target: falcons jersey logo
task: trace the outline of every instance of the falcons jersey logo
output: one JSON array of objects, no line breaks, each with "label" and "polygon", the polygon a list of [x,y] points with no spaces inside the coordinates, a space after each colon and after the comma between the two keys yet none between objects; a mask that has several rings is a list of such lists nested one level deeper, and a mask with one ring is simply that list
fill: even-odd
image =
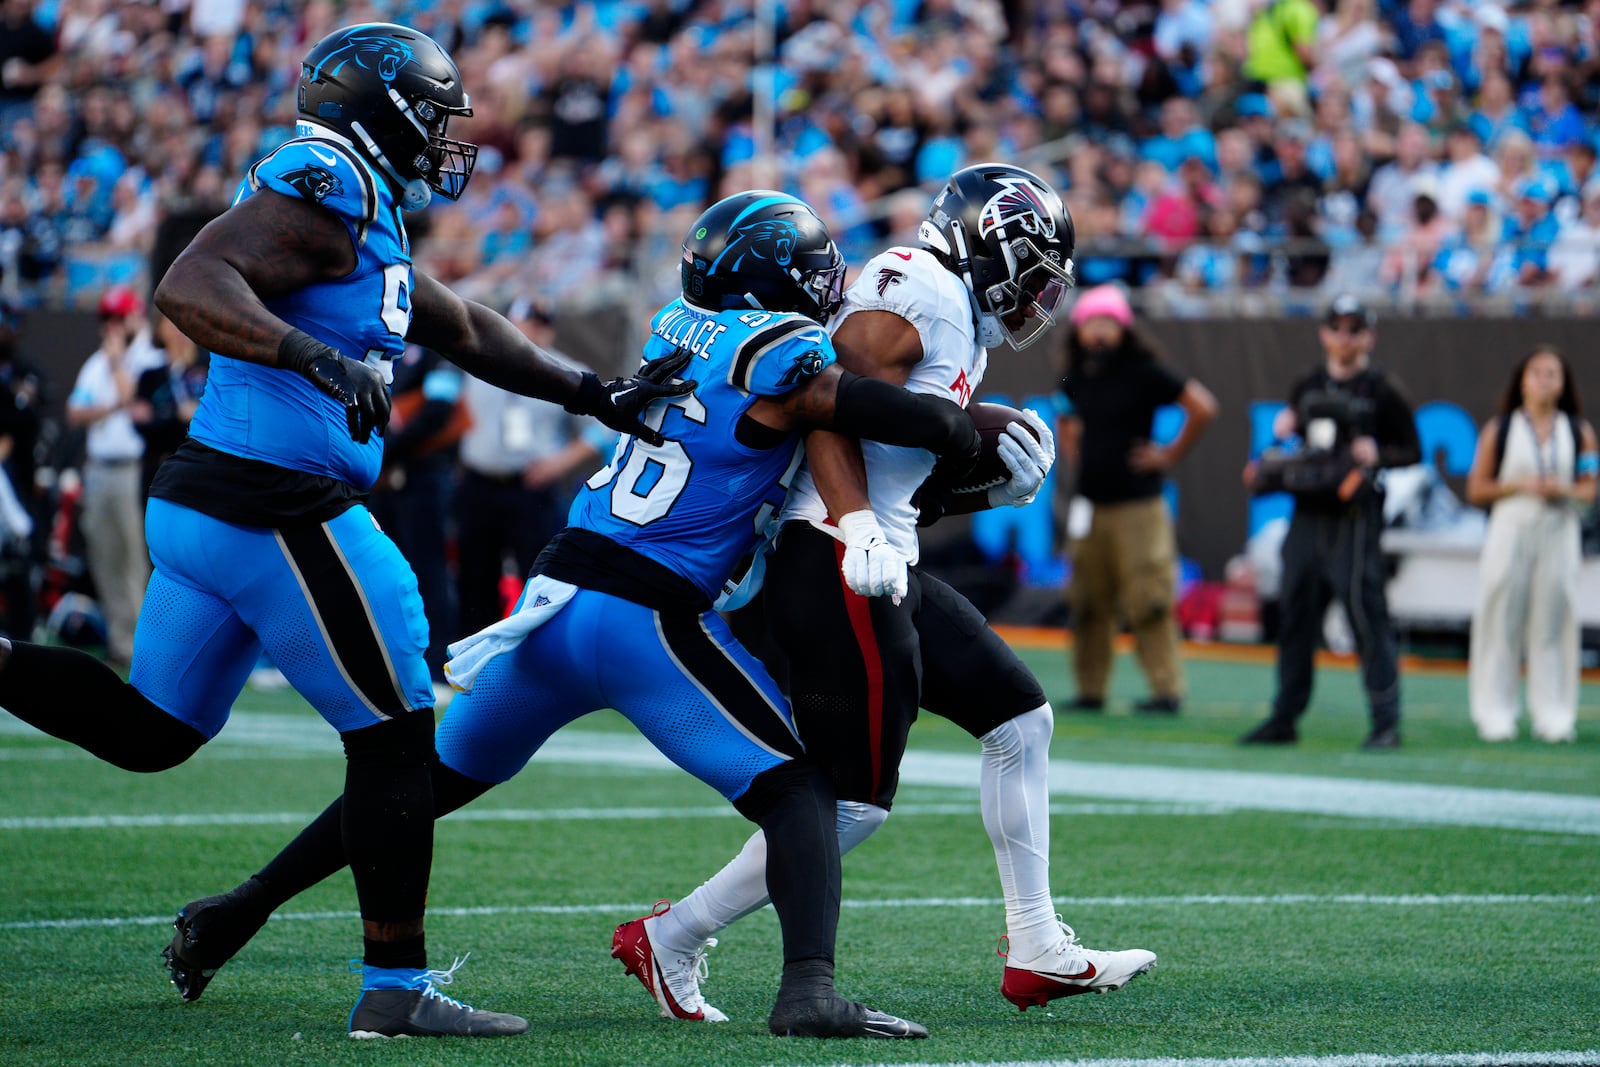
[{"label": "falcons jersey logo", "polygon": [[877,292],[881,298],[890,286],[899,284],[903,276],[903,272],[886,267],[879,270],[876,282]]},{"label": "falcons jersey logo", "polygon": [[1001,177],[995,180],[1003,188],[990,198],[981,211],[979,218],[980,234],[986,237],[1016,221],[1029,234],[1053,240],[1056,233],[1056,224],[1045,192],[1033,182],[1019,177]]}]

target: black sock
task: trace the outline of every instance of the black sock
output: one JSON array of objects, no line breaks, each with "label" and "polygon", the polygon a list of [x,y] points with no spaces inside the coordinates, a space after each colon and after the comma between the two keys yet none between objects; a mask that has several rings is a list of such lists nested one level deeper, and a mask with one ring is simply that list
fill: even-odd
[{"label": "black sock", "polygon": [[386,968],[425,968],[426,954],[422,925],[432,854],[434,803],[430,774],[432,758],[432,709],[423,709],[342,735],[348,761],[342,816],[342,837],[355,881],[365,936],[364,958],[367,965]]},{"label": "black sock", "polygon": [[[840,856],[837,837],[835,792],[830,780],[810,759],[803,756],[759,775],[739,804],[740,811],[760,824],[767,841],[767,886],[781,925],[786,977],[796,964],[826,964],[825,984],[830,987],[841,895]],[[809,974],[817,967],[799,968]]]},{"label": "black sock", "polygon": [[[344,798],[341,794],[287,846],[253,877],[264,887],[272,911],[300,893],[340,870],[347,864],[343,832]],[[431,761],[435,820],[459,808],[487,791],[492,785],[465,776],[442,764],[435,755]]]},{"label": "black sock", "polygon": [[9,653],[0,652],[0,705],[22,720],[59,739],[75,744],[101,759],[132,772],[155,772],[179,765],[207,741],[201,732],[155,705],[102,662],[78,650],[11,641]]}]

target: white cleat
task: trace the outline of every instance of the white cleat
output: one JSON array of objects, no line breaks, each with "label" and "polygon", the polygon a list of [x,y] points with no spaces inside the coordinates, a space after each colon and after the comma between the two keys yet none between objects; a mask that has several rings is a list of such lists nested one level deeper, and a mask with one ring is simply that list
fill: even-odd
[{"label": "white cleat", "polygon": [[1079,944],[1072,928],[1062,923],[1062,938],[1053,947],[1031,960],[1023,961],[1009,955],[1009,940],[1003,935],[999,954],[1007,959],[1001,987],[1002,995],[1024,1011],[1031,1005],[1041,1006],[1054,999],[1091,992],[1102,993],[1119,989],[1133,978],[1145,973],[1157,964],[1156,954],[1142,949],[1111,951],[1090,950]]},{"label": "white cleat", "polygon": [[716,938],[708,939],[689,957],[662,956],[655,951],[651,936],[651,928],[656,918],[671,909],[668,901],[660,900],[649,915],[619,925],[614,932],[611,956],[623,960],[627,973],[635,975],[656,1000],[664,1018],[711,1022],[727,1022],[727,1014],[704,1001],[698,983],[709,976],[705,953],[717,944]]}]

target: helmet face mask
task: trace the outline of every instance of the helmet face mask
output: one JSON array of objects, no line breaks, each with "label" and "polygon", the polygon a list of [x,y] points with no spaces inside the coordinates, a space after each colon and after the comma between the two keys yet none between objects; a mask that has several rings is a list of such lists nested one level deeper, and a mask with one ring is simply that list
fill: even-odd
[{"label": "helmet face mask", "polygon": [[952,176],[919,229],[919,240],[965,283],[977,311],[978,340],[985,348],[1004,343],[1021,350],[1048,331],[1063,297],[1075,283],[1071,256],[1076,245],[1073,223],[1059,197],[1042,179],[1023,169],[1006,164],[986,163],[965,168]]},{"label": "helmet face mask", "polygon": [[824,325],[842,304],[846,266],[824,223],[806,203],[786,194],[766,189],[735,194],[713,205],[694,222],[684,242],[680,269],[683,299],[696,306],[715,311],[738,308],[801,313]]},{"label": "helmet face mask", "polygon": [[364,24],[337,30],[314,46],[305,56],[299,88],[299,109],[302,119],[341,134],[402,191],[402,206],[410,210],[425,206],[434,192],[454,201],[463,193],[477,160],[477,145],[444,136],[451,116],[473,114],[455,63],[435,41],[418,31],[391,24]]},{"label": "helmet face mask", "polygon": [[979,304],[998,320],[1009,344],[1016,349],[1024,348],[1053,326],[1055,312],[1068,291],[1074,284],[1070,259],[1065,268],[1054,263],[1027,238],[1018,238],[1004,247],[1011,275],[1015,278],[989,286]]}]

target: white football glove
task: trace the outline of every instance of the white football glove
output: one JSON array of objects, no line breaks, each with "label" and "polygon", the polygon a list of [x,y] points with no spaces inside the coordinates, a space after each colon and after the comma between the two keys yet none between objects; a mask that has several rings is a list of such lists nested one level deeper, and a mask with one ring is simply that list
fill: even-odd
[{"label": "white football glove", "polygon": [[843,515],[838,522],[846,547],[841,569],[846,583],[853,592],[865,597],[891,596],[902,597],[908,592],[907,562],[889,543],[870,509]]},{"label": "white football glove", "polygon": [[1020,422],[1011,422],[997,442],[997,453],[1012,475],[1007,481],[987,490],[990,507],[1012,506],[1019,507],[1032,502],[1056,460],[1056,449],[1053,433],[1043,419],[1032,409],[1024,409],[1023,418],[1038,434],[1037,440]]}]

